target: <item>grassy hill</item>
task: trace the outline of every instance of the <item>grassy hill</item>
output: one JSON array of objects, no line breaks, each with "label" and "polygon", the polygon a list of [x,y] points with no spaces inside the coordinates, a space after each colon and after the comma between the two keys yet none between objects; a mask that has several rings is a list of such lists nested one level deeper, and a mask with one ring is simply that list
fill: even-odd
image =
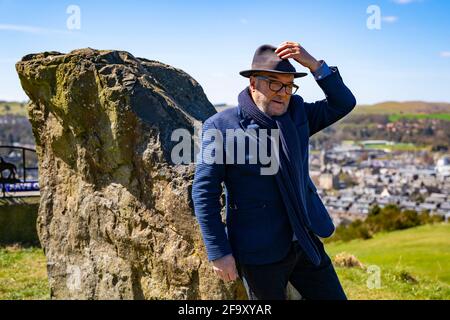
[{"label": "grassy hill", "polygon": [[435,103],[418,101],[398,102],[390,101],[392,102],[386,102],[370,105],[360,105],[355,108],[354,113],[367,114],[432,114],[450,114],[450,103]]},{"label": "grassy hill", "polygon": [[387,115],[390,122],[394,122],[400,119],[433,119],[450,121],[450,103],[433,103],[417,101],[412,101],[408,102],[385,102],[372,105],[361,105],[356,107],[352,114],[355,115]]},{"label": "grassy hill", "polygon": [[[370,105],[358,105],[352,113],[353,114],[371,114],[375,115],[378,114],[389,115],[393,117],[392,120],[398,119],[398,117],[409,117],[418,115],[422,115],[419,117],[428,117],[425,115],[433,115],[431,118],[450,120],[450,103],[434,103],[418,101],[398,102],[390,101],[392,102],[386,102]],[[21,115],[26,116],[26,102],[12,102],[0,101],[0,116],[7,114]],[[222,110],[232,106],[222,105],[216,105],[216,108]]]},{"label": "grassy hill", "polygon": [[376,234],[372,240],[356,240],[349,242],[334,242],[326,245],[327,251],[332,258],[340,253],[345,252],[353,255],[366,266],[374,265],[379,267],[381,272],[381,287],[377,289],[369,289],[366,283],[370,275],[367,271],[361,268],[336,267],[337,272],[350,299],[450,299],[450,224],[436,224],[423,226],[395,232]]},{"label": "grassy hill", "polygon": [[26,116],[27,116],[26,106],[26,102],[12,102],[0,101],[0,116],[11,114],[9,115]]}]

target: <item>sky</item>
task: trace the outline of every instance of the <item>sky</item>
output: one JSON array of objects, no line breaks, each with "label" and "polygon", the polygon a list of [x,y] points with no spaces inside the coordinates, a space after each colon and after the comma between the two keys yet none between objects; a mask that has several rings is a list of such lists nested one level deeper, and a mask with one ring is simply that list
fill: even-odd
[{"label": "sky", "polygon": [[[359,0],[233,1],[165,1],[63,0],[0,0],[0,100],[13,101],[25,101],[27,97],[21,88],[14,64],[27,54],[48,51],[70,52],[75,49],[85,48],[126,50],[135,56],[159,61],[184,70],[199,82],[212,104],[237,104],[237,96],[248,84],[249,80],[239,75],[240,70],[250,69],[255,50],[262,44],[278,45],[285,41],[296,41],[317,59],[323,59],[331,66],[337,66],[345,82],[355,95],[359,104],[371,104],[386,101],[403,101],[420,100],[432,102],[450,102],[450,0]],[[322,100],[324,95],[312,76],[296,80],[300,88],[298,92],[306,101]],[[291,60],[297,71],[307,71],[303,66]]]}]

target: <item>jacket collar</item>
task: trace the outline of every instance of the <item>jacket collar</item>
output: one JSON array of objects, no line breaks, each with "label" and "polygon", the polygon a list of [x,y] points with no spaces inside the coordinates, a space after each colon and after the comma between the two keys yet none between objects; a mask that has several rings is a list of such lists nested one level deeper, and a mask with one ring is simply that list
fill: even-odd
[{"label": "jacket collar", "polygon": [[240,105],[238,105],[237,109],[238,117],[240,120],[240,125],[243,130],[247,130],[249,126],[253,126],[252,125],[259,127],[253,119],[244,111]]}]

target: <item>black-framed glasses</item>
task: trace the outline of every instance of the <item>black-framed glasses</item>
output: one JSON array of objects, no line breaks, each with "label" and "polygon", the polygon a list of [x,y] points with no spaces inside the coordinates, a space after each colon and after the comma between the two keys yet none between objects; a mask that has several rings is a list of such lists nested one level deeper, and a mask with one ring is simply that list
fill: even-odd
[{"label": "black-framed glasses", "polygon": [[269,82],[269,86],[270,90],[271,90],[278,93],[284,87],[287,95],[292,95],[296,93],[299,88],[300,87],[294,84],[284,84],[280,81],[272,80],[269,78],[265,76],[256,76],[256,78],[260,78],[261,79],[266,80]]}]

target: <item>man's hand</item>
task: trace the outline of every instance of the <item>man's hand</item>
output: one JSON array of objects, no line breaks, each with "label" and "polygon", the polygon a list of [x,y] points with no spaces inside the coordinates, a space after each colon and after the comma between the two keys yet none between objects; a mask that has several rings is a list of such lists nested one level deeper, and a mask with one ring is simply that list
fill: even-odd
[{"label": "man's hand", "polygon": [[311,72],[315,72],[321,65],[319,61],[318,61],[303,48],[299,43],[290,41],[286,41],[279,45],[275,52],[282,59],[287,59],[292,58],[303,66],[311,70]]},{"label": "man's hand", "polygon": [[230,254],[228,255],[223,257],[219,259],[215,260],[212,261],[214,273],[215,272],[224,282],[233,281],[238,277],[238,274],[234,257]]}]

